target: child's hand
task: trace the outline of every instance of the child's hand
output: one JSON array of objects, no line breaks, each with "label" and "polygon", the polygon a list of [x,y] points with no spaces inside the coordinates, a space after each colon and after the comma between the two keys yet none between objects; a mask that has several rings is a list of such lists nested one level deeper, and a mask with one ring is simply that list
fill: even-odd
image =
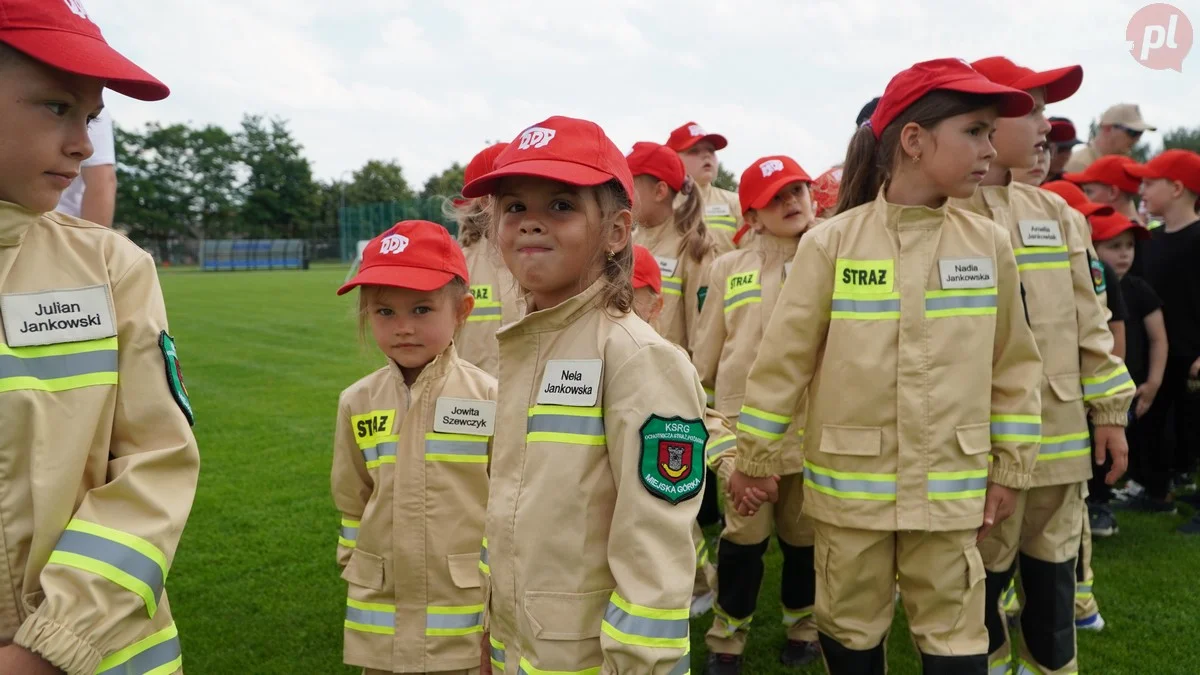
[{"label": "child's hand", "polygon": [[490,653],[490,648],[489,633],[482,633],[481,648],[481,656],[480,675],[493,675]]},{"label": "child's hand", "polygon": [[54,666],[37,654],[22,647],[14,644],[0,648],[0,675],[63,675],[63,671]]},{"label": "child's hand", "polygon": [[1128,462],[1128,447],[1124,427],[1103,425],[1095,427],[1095,462],[1097,466],[1102,465],[1108,456],[1112,456],[1112,467],[1105,479],[1105,484],[1112,485],[1125,473]]},{"label": "child's hand", "polygon": [[759,477],[751,477],[744,474],[735,468],[727,483],[727,495],[739,508],[739,512],[742,512],[740,503],[751,488],[755,489],[764,494],[767,501],[774,503],[778,498],[778,486],[779,476]]},{"label": "child's hand", "polygon": [[1159,383],[1146,382],[1138,387],[1135,394],[1135,414],[1136,418],[1141,418],[1150,408],[1156,396],[1159,387]]},{"label": "child's hand", "polygon": [[754,488],[750,488],[743,493],[736,506],[739,514],[749,517],[755,515],[764,503],[768,501],[768,496],[764,491]]},{"label": "child's hand", "polygon": [[986,491],[984,519],[983,524],[979,529],[977,535],[977,542],[982,541],[989,533],[991,529],[1009,517],[1014,513],[1018,495],[1018,491],[995,483],[989,483]]}]

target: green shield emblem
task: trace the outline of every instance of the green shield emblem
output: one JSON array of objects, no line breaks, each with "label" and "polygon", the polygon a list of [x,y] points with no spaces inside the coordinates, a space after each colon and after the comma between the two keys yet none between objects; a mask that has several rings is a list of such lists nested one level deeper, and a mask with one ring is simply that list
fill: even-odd
[{"label": "green shield emblem", "polygon": [[183,378],[182,372],[177,353],[174,339],[165,331],[160,331],[159,346],[164,358],[168,386],[175,401],[185,416],[190,426],[194,426],[194,414]]},{"label": "green shield emblem", "polygon": [[651,494],[672,504],[677,504],[701,494],[703,490],[704,473],[701,463],[709,435],[701,419],[684,419],[677,416],[666,418],[656,415],[650,415],[639,429],[642,446],[639,470],[642,483]]}]

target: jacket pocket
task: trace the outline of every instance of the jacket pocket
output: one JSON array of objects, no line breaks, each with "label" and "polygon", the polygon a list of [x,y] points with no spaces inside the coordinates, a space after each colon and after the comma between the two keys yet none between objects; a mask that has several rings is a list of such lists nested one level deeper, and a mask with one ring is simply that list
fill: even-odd
[{"label": "jacket pocket", "polygon": [[1062,402],[1068,402],[1081,400],[1083,395],[1080,375],[1078,373],[1048,376],[1047,377],[1050,387],[1057,399]]},{"label": "jacket pocket", "polygon": [[873,457],[881,456],[882,448],[882,430],[878,427],[856,427],[824,425],[821,430],[820,452],[833,455]]},{"label": "jacket pocket", "polygon": [[524,598],[524,609],[536,639],[555,641],[574,641],[598,638],[601,632],[601,624],[608,602],[612,595],[613,589],[584,593],[573,593],[526,591]]},{"label": "jacket pocket", "polygon": [[360,548],[354,550],[348,563],[342,573],[342,579],[353,585],[374,590],[382,590],[384,586],[384,559]]},{"label": "jacket pocket", "polygon": [[479,567],[479,553],[467,553],[446,556],[451,579],[455,586],[461,589],[481,588],[481,573]]},{"label": "jacket pocket", "polygon": [[977,424],[964,425],[956,427],[956,435],[959,446],[963,453],[967,455],[976,455],[988,452],[991,448],[990,423],[986,422]]}]

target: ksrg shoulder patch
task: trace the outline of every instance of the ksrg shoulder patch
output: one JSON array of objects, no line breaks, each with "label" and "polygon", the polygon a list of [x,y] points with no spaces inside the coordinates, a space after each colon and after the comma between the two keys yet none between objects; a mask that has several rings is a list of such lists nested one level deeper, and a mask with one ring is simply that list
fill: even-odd
[{"label": "ksrg shoulder patch", "polygon": [[642,446],[639,470],[642,483],[651,494],[674,505],[695,497],[703,492],[704,471],[702,464],[708,433],[701,419],[684,419],[677,416],[666,418],[656,415],[650,415],[639,429]]},{"label": "ksrg shoulder patch", "polygon": [[1092,257],[1090,251],[1088,255],[1091,275],[1096,295],[1099,295],[1106,292],[1106,285],[1104,269],[1101,261],[1097,258]]},{"label": "ksrg shoulder patch", "polygon": [[166,331],[160,331],[159,346],[164,358],[167,381],[170,390],[175,401],[185,416],[190,426],[194,426],[195,419],[189,396],[185,386],[174,340]]}]

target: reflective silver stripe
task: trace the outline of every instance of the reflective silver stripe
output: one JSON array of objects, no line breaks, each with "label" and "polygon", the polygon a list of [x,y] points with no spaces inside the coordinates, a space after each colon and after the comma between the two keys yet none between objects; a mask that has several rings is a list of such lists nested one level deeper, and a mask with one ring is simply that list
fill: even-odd
[{"label": "reflective silver stripe", "polygon": [[1065,441],[1054,443],[1042,443],[1040,447],[1039,454],[1044,455],[1048,455],[1081,450],[1090,449],[1090,440],[1087,436],[1079,439]]},{"label": "reflective silver stripe", "polygon": [[805,471],[805,480],[817,485],[828,488],[836,492],[854,492],[885,495],[896,495],[896,484],[894,480],[888,481],[874,481],[855,479],[838,478],[814,472],[806,466]]},{"label": "reflective silver stripe", "polygon": [[483,613],[479,612],[466,614],[444,614],[427,612],[427,629],[464,629],[476,627],[482,625],[483,617]]},{"label": "reflective silver stripe", "polygon": [[1010,671],[1010,663],[1006,662],[1000,662],[990,666],[989,675],[1009,675]]},{"label": "reflective silver stripe", "polygon": [[678,278],[666,277],[662,277],[662,288],[665,290],[669,289],[678,291],[682,289],[682,282]]},{"label": "reflective silver stripe", "polygon": [[813,612],[809,610],[790,610],[785,607],[782,611],[782,623],[786,626],[792,626],[798,623],[802,620],[813,616]]},{"label": "reflective silver stripe", "polygon": [[724,305],[727,308],[743,300],[756,297],[761,298],[761,289],[750,289],[725,298]]},{"label": "reflective silver stripe", "polygon": [[135,654],[127,660],[101,671],[97,671],[96,675],[137,675],[147,673],[171,663],[181,657],[181,648],[177,635],[167,640]]},{"label": "reflective silver stripe", "polygon": [[754,428],[769,434],[781,435],[785,433],[790,423],[779,423],[756,416],[748,412],[743,408],[740,412],[738,420],[739,424],[743,424]]},{"label": "reflective silver stripe", "polygon": [[355,526],[343,525],[341,527],[341,536],[345,539],[351,541],[356,541],[359,528]]},{"label": "reflective silver stripe", "polygon": [[482,306],[476,305],[472,311],[470,316],[501,315],[501,306]]},{"label": "reflective silver stripe", "polygon": [[580,435],[601,436],[605,434],[604,421],[602,417],[591,417],[537,413],[527,419],[527,432],[567,433]]},{"label": "reflective silver stripe", "polygon": [[1130,375],[1126,369],[1124,371],[1103,382],[1090,384],[1083,384],[1083,393],[1085,397],[1095,397],[1103,395],[1107,392],[1126,384],[1132,384],[1132,380]]},{"label": "reflective silver stripe", "polygon": [[990,433],[992,437],[1013,435],[1034,436],[1041,437],[1041,425],[1036,423],[1004,422],[991,422],[990,427]]},{"label": "reflective silver stripe", "polygon": [[1076,593],[1092,594],[1092,588],[1093,588],[1091,583],[1081,583],[1077,585]]},{"label": "reflective silver stripe", "polygon": [[74,530],[64,530],[55,548],[59,552],[70,553],[82,556],[110,565],[135,578],[150,588],[156,600],[161,598],[164,581],[163,570],[155,561],[136,550],[121,543],[88,533]]},{"label": "reflective silver stripe", "polygon": [[872,300],[834,299],[831,304],[831,311],[859,313],[900,312],[900,299]]},{"label": "reflective silver stripe", "polygon": [[969,296],[958,296],[926,298],[925,303],[925,311],[931,311],[966,308],[984,308],[997,307],[997,299],[995,295],[971,295]]},{"label": "reflective silver stripe", "polygon": [[736,436],[730,436],[723,439],[718,439],[707,448],[705,454],[707,462],[720,453],[732,447],[736,444]]},{"label": "reflective silver stripe", "polygon": [[650,638],[685,639],[689,637],[689,626],[688,619],[654,619],[632,615],[610,602],[604,617],[608,623],[619,631],[627,635]]},{"label": "reflective silver stripe", "polygon": [[461,441],[426,439],[425,444],[425,454],[432,454],[457,455],[464,456],[486,456],[488,447],[487,441],[481,442]]},{"label": "reflective silver stripe", "polygon": [[486,543],[481,546],[480,555],[480,562],[484,565],[489,565],[489,558],[488,549]]},{"label": "reflective silver stripe", "polygon": [[381,457],[396,457],[397,442],[393,441],[379,443],[375,446],[361,448],[367,463],[378,462]]},{"label": "reflective silver stripe", "polygon": [[394,612],[390,612],[360,609],[354,607],[348,606],[346,610],[346,620],[354,623],[371,626],[376,626],[384,628],[394,628]]},{"label": "reflective silver stripe", "polygon": [[504,648],[497,648],[494,644],[489,645],[490,651],[490,659],[500,664],[504,664],[506,656]]},{"label": "reflective silver stripe", "polygon": [[49,380],[96,373],[118,371],[118,353],[115,349],[71,354],[24,358],[8,355],[0,355],[0,379],[20,377],[29,377],[42,380]]},{"label": "reflective silver stripe", "polygon": [[1069,262],[1069,256],[1067,252],[1055,252],[1051,253],[1022,253],[1016,255],[1016,259],[1019,266],[1025,264],[1060,262]]},{"label": "reflective silver stripe", "polygon": [[988,480],[986,476],[975,478],[947,479],[930,479],[928,482],[928,493],[953,493],[982,490],[986,490]]},{"label": "reflective silver stripe", "polygon": [[671,670],[668,675],[688,675],[690,672],[690,653],[686,653],[680,660]]}]

